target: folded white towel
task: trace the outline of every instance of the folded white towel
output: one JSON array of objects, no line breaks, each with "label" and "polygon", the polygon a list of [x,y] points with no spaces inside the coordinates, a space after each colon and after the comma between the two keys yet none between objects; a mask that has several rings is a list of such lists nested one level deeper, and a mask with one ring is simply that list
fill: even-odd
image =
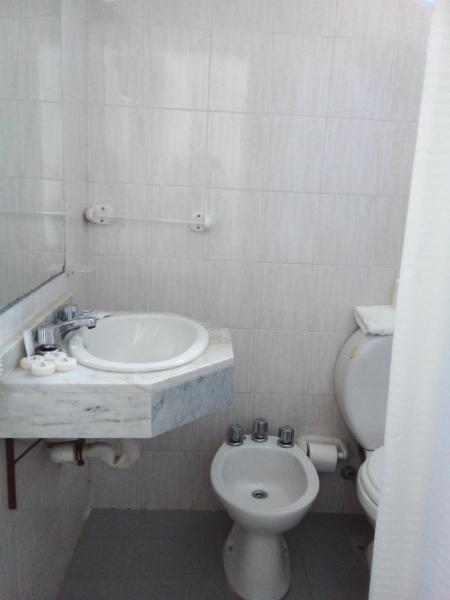
[{"label": "folded white towel", "polygon": [[393,335],[395,320],[395,310],[393,306],[389,305],[380,305],[378,306],[356,307],[354,313],[356,321],[363,333],[377,335]]}]

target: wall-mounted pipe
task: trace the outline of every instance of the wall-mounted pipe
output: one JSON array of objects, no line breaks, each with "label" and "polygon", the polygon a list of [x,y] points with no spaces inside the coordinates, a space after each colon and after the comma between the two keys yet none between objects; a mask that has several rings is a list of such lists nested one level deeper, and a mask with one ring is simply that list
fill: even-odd
[{"label": "wall-mounted pipe", "polygon": [[71,464],[76,465],[92,459],[98,459],[113,468],[124,469],[133,465],[138,459],[140,455],[139,446],[135,440],[127,439],[123,439],[119,441],[121,448],[118,453],[109,443],[101,442],[86,443],[80,448],[73,442],[57,444],[48,449],[48,454],[51,461],[60,464]]}]

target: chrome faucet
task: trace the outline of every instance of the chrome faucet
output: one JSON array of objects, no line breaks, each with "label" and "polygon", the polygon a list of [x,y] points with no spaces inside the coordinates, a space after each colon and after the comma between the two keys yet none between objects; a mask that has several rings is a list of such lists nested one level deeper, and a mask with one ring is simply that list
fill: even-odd
[{"label": "chrome faucet", "polygon": [[278,434],[279,438],[277,444],[282,448],[290,448],[294,447],[295,438],[295,434],[293,426],[288,425],[284,425],[279,428]]},{"label": "chrome faucet", "polygon": [[90,329],[95,328],[98,320],[86,311],[81,312],[77,305],[63,305],[58,312],[59,323],[44,325],[37,328],[35,336],[37,347],[50,348],[54,349],[61,347],[64,337],[70,332],[85,326]]},{"label": "chrome faucet", "polygon": [[244,432],[242,425],[238,424],[233,424],[228,427],[227,438],[227,444],[231,446],[238,446],[243,445],[245,437]]},{"label": "chrome faucet", "polygon": [[268,439],[268,423],[266,419],[260,418],[255,418],[252,428],[252,434],[251,439],[256,442],[266,442]]}]

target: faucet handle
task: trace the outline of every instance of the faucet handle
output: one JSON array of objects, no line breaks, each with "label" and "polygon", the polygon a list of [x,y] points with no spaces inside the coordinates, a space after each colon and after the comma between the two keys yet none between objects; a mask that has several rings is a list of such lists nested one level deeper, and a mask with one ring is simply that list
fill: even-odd
[{"label": "faucet handle", "polygon": [[263,442],[267,441],[268,437],[268,423],[266,419],[262,418],[256,418],[253,423],[252,432],[252,440],[258,442]]},{"label": "faucet handle", "polygon": [[228,429],[227,440],[227,444],[231,446],[238,446],[243,444],[244,438],[244,431],[242,425],[238,424],[231,424]]},{"label": "faucet handle", "polygon": [[76,320],[79,316],[79,310],[78,305],[74,304],[67,304],[60,307],[58,311],[58,317],[61,321],[66,322]]},{"label": "faucet handle", "polygon": [[278,445],[283,448],[292,448],[294,445],[294,438],[295,436],[293,427],[289,425],[284,425],[279,428],[278,437],[279,435]]}]

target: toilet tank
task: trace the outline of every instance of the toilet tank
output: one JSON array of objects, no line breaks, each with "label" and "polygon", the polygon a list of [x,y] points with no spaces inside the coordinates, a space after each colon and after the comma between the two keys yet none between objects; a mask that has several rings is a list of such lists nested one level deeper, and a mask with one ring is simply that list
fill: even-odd
[{"label": "toilet tank", "polygon": [[341,413],[348,427],[360,445],[367,450],[373,450],[381,446],[384,441],[385,424],[392,346],[392,336],[383,336],[365,335],[358,329],[346,342],[340,352],[335,366],[334,377],[334,383],[337,403]]}]

